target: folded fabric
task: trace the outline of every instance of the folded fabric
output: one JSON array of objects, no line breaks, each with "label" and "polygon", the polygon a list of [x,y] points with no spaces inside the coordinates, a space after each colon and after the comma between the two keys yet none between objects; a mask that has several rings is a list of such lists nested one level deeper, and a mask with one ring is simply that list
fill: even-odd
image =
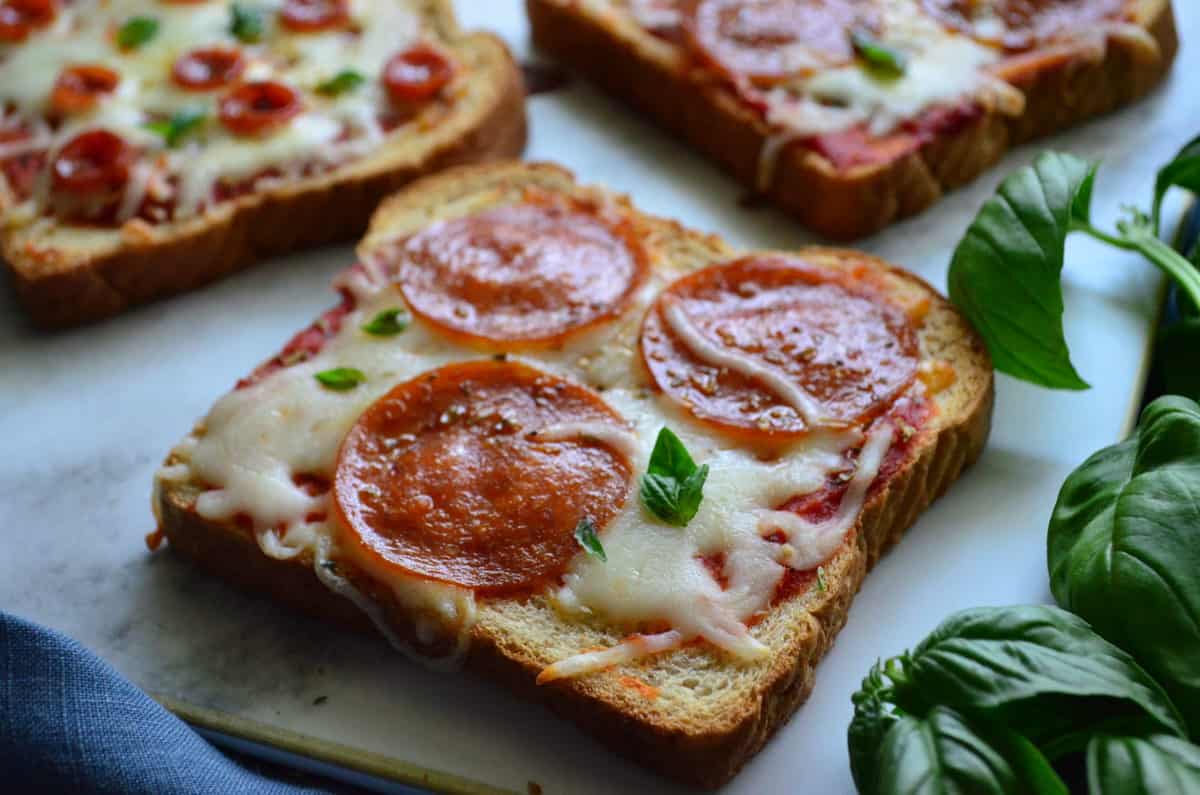
[{"label": "folded fabric", "polygon": [[223,754],[76,641],[56,632],[0,611],[0,789],[7,792],[120,793],[262,793],[286,795],[324,791],[286,784],[252,772]]}]

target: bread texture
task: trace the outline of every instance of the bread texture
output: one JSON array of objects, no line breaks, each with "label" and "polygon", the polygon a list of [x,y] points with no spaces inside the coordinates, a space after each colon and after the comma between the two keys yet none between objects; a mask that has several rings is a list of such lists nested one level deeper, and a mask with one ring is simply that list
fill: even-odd
[{"label": "bread texture", "polygon": [[503,42],[490,34],[463,34],[457,26],[449,0],[421,0],[421,11],[429,28],[467,68],[448,93],[453,96],[386,138],[376,151],[322,173],[259,190],[214,205],[195,217],[156,225],[135,218],[116,229],[55,225],[48,229],[40,224],[0,229],[0,257],[5,261],[18,297],[34,324],[43,328],[62,328],[100,320],[139,304],[199,287],[270,256],[360,237],[380,199],[413,180],[454,165],[506,159],[521,154],[527,136],[521,73]]},{"label": "bread texture", "polygon": [[[663,775],[707,789],[728,781],[793,714],[813,689],[817,663],[829,649],[868,570],[932,502],[979,456],[988,434],[993,396],[991,361],[977,335],[946,301],[919,278],[862,253],[813,247],[795,253],[819,268],[865,267],[881,274],[896,296],[928,303],[919,332],[921,359],[950,362],[958,377],[933,396],[937,412],[917,435],[900,467],[874,490],[842,547],[824,566],[824,588],[812,587],[779,603],[751,630],[773,653],[761,663],[740,663],[701,643],[592,674],[536,685],[537,674],[546,666],[586,648],[611,646],[622,639],[619,630],[564,619],[543,596],[480,601],[465,666],[553,709],[618,752]],[[383,202],[361,247],[367,251],[378,240],[413,231],[442,216],[446,208],[467,205],[475,209],[512,201],[530,186],[588,200],[616,201],[637,219],[639,232],[652,255],[682,272],[735,258],[739,253],[718,238],[691,231],[674,222],[637,213],[624,198],[577,184],[569,172],[549,164],[506,164],[462,168],[418,182]],[[368,619],[352,604],[325,588],[314,575],[311,556],[281,562],[262,555],[251,533],[233,524],[206,521],[194,509],[202,484],[193,481],[167,482],[159,479],[154,498],[160,526],[174,551],[229,581],[345,627],[374,632]],[[412,634],[412,620],[358,572],[346,571],[347,578],[379,601],[402,635]],[[187,464],[183,446],[167,457],[166,465]]]},{"label": "bread texture", "polygon": [[[1155,39],[1162,57],[1147,61],[1128,41],[1112,37],[1101,60],[1065,52],[1028,59],[1003,75],[1026,94],[1025,112],[1012,118],[990,109],[955,131],[932,138],[917,149],[888,161],[840,171],[824,156],[799,146],[788,146],[779,157],[765,197],[822,236],[842,242],[861,238],[929,207],[946,192],[970,181],[992,165],[1012,146],[1050,134],[1121,107],[1148,93],[1163,78],[1179,46],[1170,0],[1134,0],[1133,19]],[[713,160],[751,191],[758,191],[760,154],[772,133],[761,117],[719,84],[690,68],[684,48],[655,36],[624,17],[576,0],[526,0],[533,41],[539,49],[574,69],[608,93],[626,103]]]}]

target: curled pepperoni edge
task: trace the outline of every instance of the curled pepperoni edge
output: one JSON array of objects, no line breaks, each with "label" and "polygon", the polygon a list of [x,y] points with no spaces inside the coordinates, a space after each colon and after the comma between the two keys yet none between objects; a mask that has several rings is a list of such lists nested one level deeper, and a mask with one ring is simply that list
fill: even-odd
[{"label": "curled pepperoni edge", "polygon": [[66,143],[51,162],[52,184],[55,190],[78,197],[106,195],[121,189],[127,181],[134,156],[132,148],[119,136],[107,130],[97,129],[81,133]]},{"label": "curled pepperoni edge", "polygon": [[283,26],[294,32],[301,33],[310,33],[331,30],[343,26],[349,21],[350,15],[349,3],[345,0],[287,0],[279,12],[279,17]]},{"label": "curled pepperoni edge", "polygon": [[241,84],[220,99],[218,103],[218,114],[221,121],[232,133],[243,136],[254,136],[270,132],[283,125],[302,112],[303,103],[299,93],[285,84],[275,81],[258,81]]},{"label": "curled pepperoni edge", "polygon": [[421,42],[393,55],[384,65],[381,78],[391,102],[401,110],[411,110],[436,98],[455,76],[457,68],[453,60],[440,49]]},{"label": "curled pepperoni edge", "polygon": [[59,9],[58,0],[3,0],[0,4],[0,42],[17,43],[25,40],[34,31],[48,26],[56,19]]},{"label": "curled pepperoni edge", "polygon": [[120,76],[114,69],[98,64],[76,64],[63,69],[56,80],[51,92],[50,103],[53,110],[63,115],[82,112],[94,108],[100,97],[115,91],[120,82]]},{"label": "curled pepperoni edge", "polygon": [[239,77],[245,68],[245,61],[239,49],[219,46],[194,49],[180,56],[172,66],[171,76],[174,83],[185,90],[206,91],[222,87],[231,83]]}]

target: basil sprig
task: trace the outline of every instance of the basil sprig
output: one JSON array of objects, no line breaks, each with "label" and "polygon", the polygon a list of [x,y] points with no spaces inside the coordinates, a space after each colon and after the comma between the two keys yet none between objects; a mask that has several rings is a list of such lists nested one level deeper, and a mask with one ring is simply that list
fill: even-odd
[{"label": "basil sprig", "polygon": [[339,72],[329,79],[317,84],[316,91],[321,94],[329,97],[341,95],[357,88],[366,80],[361,73],[351,69],[347,69]]},{"label": "basil sprig", "polygon": [[[1137,252],[1174,280],[1191,306],[1200,308],[1200,271],[1159,238],[1161,203],[1171,186],[1200,190],[1200,138],[1189,143],[1158,174],[1150,214],[1131,208],[1112,234],[1098,229],[1091,223],[1090,208],[1097,166],[1072,155],[1050,152],[1041,154],[1033,164],[1010,175],[984,205],[954,252],[949,273],[949,296],[982,335],[997,369],[1036,384],[1059,389],[1088,389],[1071,361],[1062,326],[1064,306],[1061,277],[1067,235],[1078,231],[1118,248]],[[1200,341],[1200,331],[1187,339]]]},{"label": "basil sprig", "polygon": [[345,367],[338,367],[316,373],[313,377],[325,387],[338,391],[346,391],[354,388],[366,380],[366,376],[361,370]]},{"label": "basil sprig", "polygon": [[231,7],[230,33],[244,43],[257,43],[262,39],[265,29],[265,23],[263,11],[256,7],[235,2]]},{"label": "basil sprig", "polygon": [[168,147],[174,148],[187,136],[200,130],[207,118],[207,114],[202,110],[196,109],[185,109],[176,113],[167,119],[149,122],[144,126],[149,130],[161,136]]},{"label": "basil sprig", "polygon": [[116,34],[116,42],[120,48],[130,50],[138,48],[150,41],[157,35],[160,24],[158,20],[152,17],[142,16],[136,16],[128,19],[121,25]]},{"label": "basil sprig", "polygon": [[1057,603],[1089,621],[1099,634],[1131,653],[1159,681],[1186,718],[1193,735],[1200,738],[1200,405],[1186,398],[1170,396],[1156,400],[1144,409],[1138,428],[1128,440],[1095,453],[1065,480],[1048,528],[1048,557],[1051,588]]},{"label": "basil sprig", "polygon": [[708,474],[708,465],[697,466],[679,438],[669,428],[663,427],[658,434],[649,462],[647,472],[640,478],[640,498],[644,506],[654,515],[667,524],[682,527],[686,526],[697,513],[703,494],[703,487]]},{"label": "basil sprig", "polygon": [[1098,636],[1082,619],[1057,608],[1042,606],[970,609],[950,616],[913,650],[874,666],[853,698],[855,713],[848,735],[852,772],[860,793],[867,795],[914,795],[926,792],[1026,793],[1066,795],[1068,788],[1053,763],[1084,752],[1099,753],[1108,737],[1186,736],[1183,720],[1162,688],[1127,653]]},{"label": "basil sprig", "polygon": [[369,321],[361,327],[363,331],[374,336],[392,336],[402,333],[408,326],[410,321],[408,315],[401,308],[390,308],[379,312]]},{"label": "basil sprig", "polygon": [[602,561],[607,562],[607,555],[599,538],[596,527],[590,518],[585,517],[578,522],[574,532],[574,537],[581,547],[590,555],[598,558]]},{"label": "basil sprig", "polygon": [[905,75],[908,59],[905,53],[881,41],[868,31],[863,29],[857,29],[850,32],[851,42],[857,54],[869,71],[879,76],[891,78],[895,78]]}]

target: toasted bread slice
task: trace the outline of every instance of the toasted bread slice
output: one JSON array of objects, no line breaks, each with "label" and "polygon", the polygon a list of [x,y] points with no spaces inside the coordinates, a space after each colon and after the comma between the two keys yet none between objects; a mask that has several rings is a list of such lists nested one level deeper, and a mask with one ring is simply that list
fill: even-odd
[{"label": "toasted bread slice", "polygon": [[[653,657],[582,676],[536,685],[538,674],[550,664],[588,648],[613,646],[623,638],[620,629],[565,619],[544,596],[480,600],[465,665],[553,708],[617,751],[664,775],[698,786],[715,787],[730,779],[791,716],[813,688],[817,663],[828,650],[867,571],[919,516],[980,454],[989,430],[993,393],[991,362],[977,335],[945,300],[919,278],[862,253],[811,247],[797,254],[821,269],[866,268],[885,279],[897,299],[910,299],[928,308],[918,329],[921,360],[948,362],[957,376],[932,395],[937,408],[890,476],[881,476],[842,546],[824,565],[822,584],[787,597],[752,627],[754,636],[771,648],[769,656],[755,663],[737,662],[706,644],[693,644]],[[653,260],[680,273],[731,259],[738,253],[718,238],[688,230],[674,222],[641,214],[622,197],[576,183],[569,172],[548,164],[498,164],[462,168],[422,180],[388,199],[377,212],[360,250],[369,251],[382,241],[411,233],[438,219],[517,201],[530,188],[621,207],[633,220]],[[154,503],[160,527],[173,549],[214,574],[306,612],[348,627],[372,632],[372,624],[357,607],[320,584],[309,553],[283,562],[263,555],[252,532],[232,522],[212,522],[197,514],[197,500],[206,487],[188,472],[192,443],[186,440],[169,455],[155,485]],[[382,605],[390,623],[404,638],[414,635],[413,617],[361,572],[338,564],[343,576]],[[188,440],[207,432],[202,421]]]},{"label": "toasted bread slice", "polygon": [[538,48],[578,71],[608,93],[625,102],[712,159],[752,191],[759,192],[813,230],[832,240],[855,240],[928,208],[948,190],[969,182],[993,164],[1012,146],[1055,132],[1122,106],[1145,94],[1164,77],[1179,45],[1170,0],[1130,0],[1133,24],[1146,30],[1157,45],[1158,57],[1145,53],[1146,42],[1110,35],[1101,57],[1061,48],[1033,53],[1005,65],[1002,75],[1025,94],[1024,112],[1012,117],[993,107],[928,139],[917,148],[884,161],[840,169],[822,154],[801,146],[784,147],[764,183],[763,161],[774,134],[762,117],[702,70],[694,68],[684,47],[649,32],[615,9],[623,0],[526,0],[533,41]]},{"label": "toasted bread slice", "polygon": [[[210,206],[189,218],[152,224],[136,217],[115,228],[58,223],[47,219],[24,224],[6,223],[0,230],[0,256],[8,265],[18,297],[35,324],[44,328],[66,327],[103,319],[134,305],[198,287],[262,259],[295,250],[360,237],[380,199],[414,179],[453,165],[509,158],[520,154],[526,139],[523,81],[507,47],[493,35],[461,33],[448,0],[415,0],[426,30],[464,67],[434,106],[385,136],[373,151],[320,173],[263,186]],[[0,214],[7,212],[15,200],[0,188]]]}]

